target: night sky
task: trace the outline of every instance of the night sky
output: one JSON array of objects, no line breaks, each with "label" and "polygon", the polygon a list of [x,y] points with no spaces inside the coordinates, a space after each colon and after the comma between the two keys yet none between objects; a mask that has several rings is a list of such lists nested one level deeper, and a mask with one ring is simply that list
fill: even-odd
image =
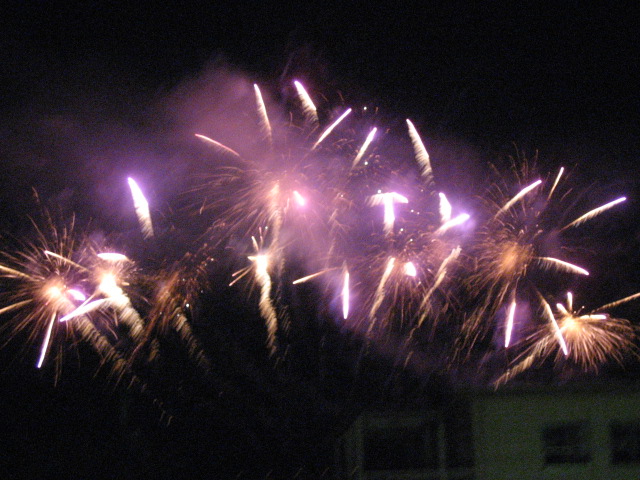
[{"label": "night sky", "polygon": [[[229,124],[241,118],[225,110],[237,78],[259,83],[282,97],[292,79],[301,79],[309,90],[333,103],[375,105],[393,126],[409,117],[419,125],[435,169],[455,191],[465,191],[461,180],[471,174],[480,185],[486,163],[497,158],[538,153],[541,170],[570,166],[579,185],[590,188],[596,198],[626,195],[629,199],[603,232],[611,238],[603,252],[602,271],[616,274],[595,292],[620,297],[640,290],[638,243],[640,181],[636,171],[640,140],[640,52],[636,21],[639,7],[631,1],[586,8],[583,2],[561,2],[547,9],[538,2],[479,2],[473,7],[462,1],[372,3],[358,8],[324,2],[300,2],[286,7],[278,2],[162,2],[158,5],[133,2],[9,2],[0,19],[0,180],[0,225],[4,231],[20,234],[30,228],[25,216],[37,211],[32,191],[67,215],[73,213],[106,235],[117,229],[123,236],[136,229],[125,180],[132,173],[146,183],[158,210],[175,208],[174,194],[188,185],[187,175],[193,173],[194,157],[180,161],[180,139],[213,115],[230,115]],[[3,350],[0,390],[0,439],[2,478],[204,478],[233,478],[241,471],[248,478],[320,474],[326,469],[331,440],[367,400],[366,393],[389,381],[383,358],[372,374],[351,389],[339,380],[344,364],[327,361],[314,345],[318,337],[341,343],[338,333],[311,326],[291,354],[305,360],[305,351],[316,348],[304,363],[275,370],[259,353],[262,340],[229,339],[202,321],[201,332],[219,369],[214,378],[203,380],[194,372],[166,366],[164,394],[178,420],[164,427],[152,398],[127,392],[73,359],[55,387],[52,371],[38,371],[13,347]],[[235,306],[213,294],[204,307],[231,315]],[[417,372],[409,381],[422,386],[441,381],[433,375],[426,381]],[[336,399],[347,392],[351,397],[347,403]]]}]

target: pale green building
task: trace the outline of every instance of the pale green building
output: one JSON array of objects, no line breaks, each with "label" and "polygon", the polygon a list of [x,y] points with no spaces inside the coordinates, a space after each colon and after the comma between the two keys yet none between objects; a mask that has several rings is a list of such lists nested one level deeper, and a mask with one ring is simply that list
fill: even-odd
[{"label": "pale green building", "polygon": [[465,391],[452,394],[437,406],[426,408],[390,408],[364,412],[341,438],[336,449],[336,478],[362,480],[634,480],[640,479],[640,385],[593,385],[535,386]]}]

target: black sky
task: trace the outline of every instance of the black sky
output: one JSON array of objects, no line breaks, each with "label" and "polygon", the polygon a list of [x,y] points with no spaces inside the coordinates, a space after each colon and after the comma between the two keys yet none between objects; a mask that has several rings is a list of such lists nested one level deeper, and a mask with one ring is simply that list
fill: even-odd
[{"label": "black sky", "polygon": [[[292,66],[318,84],[330,81],[345,91],[351,87],[359,93],[397,107],[403,115],[422,115],[432,124],[509,137],[529,135],[532,140],[586,136],[631,129],[637,115],[638,43],[634,20],[637,7],[623,2],[587,8],[580,2],[563,2],[551,9],[535,2],[485,2],[480,6],[471,6],[465,2],[376,2],[365,7],[300,2],[285,6],[269,2],[211,2],[202,6],[187,2],[165,2],[152,8],[146,4],[127,5],[116,2],[16,2],[5,10],[2,23],[3,102],[13,106],[25,101],[34,88],[46,89],[51,80],[73,74],[76,78],[64,78],[73,86],[89,88],[95,71],[124,75],[146,88],[169,86],[200,70],[206,62],[220,55],[256,77],[276,77]],[[56,98],[62,93],[48,91]]]},{"label": "black sky", "polygon": [[30,137],[19,131],[39,116],[71,114],[84,109],[125,122],[141,122],[135,116],[147,100],[170,90],[220,60],[246,73],[252,81],[277,83],[280,78],[302,77],[313,91],[332,97],[339,93],[349,102],[374,102],[392,116],[418,119],[428,138],[450,137],[477,147],[505,153],[513,141],[529,154],[540,149],[543,158],[580,164],[583,171],[598,172],[610,179],[628,176],[633,169],[640,142],[638,132],[639,47],[634,19],[639,8],[632,3],[622,2],[586,8],[582,2],[562,2],[550,9],[537,2],[486,2],[476,5],[460,1],[440,2],[378,2],[365,6],[304,2],[282,5],[272,2],[210,2],[203,5],[187,2],[136,3],[104,2],[11,2],[1,19],[0,60],[2,71],[0,98],[3,144],[16,144],[16,137]]}]

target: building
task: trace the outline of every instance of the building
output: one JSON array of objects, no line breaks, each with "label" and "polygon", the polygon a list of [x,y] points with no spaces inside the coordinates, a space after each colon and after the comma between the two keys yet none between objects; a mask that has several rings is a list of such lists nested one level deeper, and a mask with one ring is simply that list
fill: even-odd
[{"label": "building", "polygon": [[341,438],[337,446],[336,465],[337,478],[359,480],[585,480],[640,480],[640,390],[637,386],[565,386],[514,387],[497,390],[477,390],[457,393],[436,407],[389,409],[363,412]]}]

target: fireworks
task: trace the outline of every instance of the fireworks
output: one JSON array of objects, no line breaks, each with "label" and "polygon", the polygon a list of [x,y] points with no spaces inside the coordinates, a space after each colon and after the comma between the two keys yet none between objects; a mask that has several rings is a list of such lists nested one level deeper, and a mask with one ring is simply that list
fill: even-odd
[{"label": "fireworks", "polygon": [[[101,254],[97,246],[86,238],[76,236],[74,222],[63,228],[56,228],[50,216],[46,215],[46,229],[36,228],[37,240],[31,243],[18,242],[20,246],[15,253],[3,252],[3,259],[0,265],[0,275],[7,286],[3,299],[2,313],[11,314],[11,318],[5,325],[12,336],[27,336],[27,344],[40,343],[37,368],[43,367],[48,357],[52,357],[59,370],[64,350],[71,348],[81,341],[88,343],[113,368],[113,373],[119,377],[128,372],[124,363],[115,362],[127,353],[118,350],[110,339],[118,327],[109,321],[109,310],[119,305],[124,296],[114,272],[107,274],[101,264],[106,261],[100,255],[110,258],[126,258],[117,253]],[[131,335],[135,337],[137,326],[135,322],[131,326]],[[120,317],[130,323],[131,319],[125,316]]]},{"label": "fireworks", "polygon": [[[217,201],[206,206],[219,215],[215,225],[224,226],[222,234],[240,237],[259,230],[265,233],[267,250],[255,249],[251,267],[237,272],[234,282],[251,271],[260,290],[258,304],[267,329],[267,346],[273,354],[278,322],[278,294],[287,275],[287,256],[320,267],[292,281],[294,285],[311,281],[322,287],[331,300],[340,300],[342,319],[370,338],[377,331],[409,332],[409,338],[428,324],[431,332],[449,309],[449,330],[460,329],[457,350],[471,350],[496,327],[499,311],[506,311],[503,327],[505,347],[515,349],[512,339],[519,303],[541,311],[541,315],[519,321],[552,326],[556,342],[574,362],[562,332],[563,327],[541,299],[552,293],[548,285],[561,284],[564,278],[589,275],[589,271],[573,259],[571,231],[626,200],[620,198],[563,222],[570,212],[564,206],[571,201],[569,190],[562,185],[566,177],[564,167],[550,180],[536,175],[525,162],[513,181],[503,175],[485,195],[485,211],[472,213],[459,212],[444,192],[437,192],[431,159],[414,123],[407,119],[407,139],[413,150],[416,169],[413,181],[398,180],[373,149],[380,129],[370,126],[363,142],[350,151],[340,142],[335,155],[345,159],[337,164],[343,174],[331,177],[324,153],[334,144],[320,148],[332,136],[339,136],[338,127],[351,128],[354,109],[348,108],[322,128],[318,107],[301,83],[295,81],[295,90],[304,123],[287,127],[303,135],[286,133],[287,143],[280,141],[271,122],[259,87],[254,85],[257,115],[263,154],[248,161],[234,149],[198,134],[214,146],[218,157],[231,159],[236,165],[214,171],[213,180],[198,190],[213,198],[236,197],[226,206]],[[310,207],[316,217],[295,217],[293,209]],[[479,225],[473,233],[465,226],[473,216]],[[402,194],[388,187],[405,184]],[[381,222],[378,211],[377,206],[383,206]],[[621,350],[629,347],[619,341]],[[280,238],[287,238],[286,249]],[[454,303],[460,311],[451,310]],[[304,218],[304,225],[295,222]]]},{"label": "fireworks", "polygon": [[408,204],[408,199],[404,196],[395,192],[390,192],[388,193],[379,193],[369,197],[368,200],[369,205],[374,206],[383,204],[384,208],[384,230],[385,234],[389,235],[393,233],[396,215],[395,217],[394,205],[395,203]]},{"label": "fireworks", "polygon": [[[506,193],[511,187],[510,183],[496,184],[486,203],[490,217],[475,236],[475,241],[467,251],[470,272],[466,283],[478,300],[473,312],[466,321],[464,328],[470,344],[494,327],[493,322],[500,309],[507,308],[505,346],[510,346],[516,303],[520,297],[535,305],[540,297],[553,292],[544,291],[560,276],[589,276],[588,269],[560,257],[572,252],[576,246],[569,243],[568,229],[579,225],[620,203],[625,199],[620,199],[592,210],[565,224],[561,222],[569,213],[562,207],[571,199],[570,190],[563,194],[558,192],[564,169],[560,170],[552,182],[540,179],[532,180],[533,174],[525,163],[516,175],[516,184],[522,187],[510,198]],[[554,322],[553,316],[549,314],[547,305],[544,316]],[[558,343],[563,344],[562,336],[557,335]]]},{"label": "fireworks", "polygon": [[[298,80],[292,86],[297,113],[271,115],[259,86],[254,84],[250,98],[255,107],[247,116],[256,132],[252,144],[222,144],[210,132],[194,133],[206,156],[217,160],[189,193],[196,196],[194,211],[209,221],[202,244],[166,268],[145,273],[129,256],[101,248],[83,237],[79,241],[71,227],[60,232],[50,220],[47,233],[38,230],[37,242],[24,242],[0,261],[0,276],[6,288],[0,314],[10,318],[11,331],[25,333],[29,344],[38,344],[37,367],[46,366],[48,359],[82,340],[132,378],[137,364],[155,360],[161,348],[157,337],[175,330],[192,360],[206,372],[211,366],[189,323],[189,308],[205,288],[229,288],[244,278],[258,293],[250,297],[264,323],[265,346],[272,356],[286,343],[285,317],[291,312],[287,300],[300,283],[311,282],[326,298],[326,304],[304,306],[314,314],[319,311],[372,342],[384,335],[399,336],[408,350],[439,340],[440,330],[447,330],[443,340],[453,341],[451,362],[463,359],[499,332],[502,353],[508,349],[512,362],[498,384],[549,358],[591,371],[610,360],[619,361],[636,346],[635,326],[602,312],[638,297],[631,296],[587,313],[573,307],[573,295],[552,307],[548,300],[577,278],[589,277],[592,263],[581,261],[580,240],[587,222],[625,202],[625,196],[577,213],[563,167],[550,178],[535,173],[525,161],[509,175],[502,172],[486,193],[479,194],[485,200],[478,212],[459,208],[469,199],[448,197],[416,126],[408,119],[401,139],[393,139],[409,147],[410,158],[390,158],[383,147],[388,130],[371,125],[371,119],[354,108],[330,109],[316,102]],[[134,209],[143,237],[161,245],[163,241],[154,231],[148,203],[136,181],[128,177]],[[209,266],[220,251],[244,265],[221,285],[210,285]],[[146,286],[136,283],[144,275]]]},{"label": "fireworks", "polygon": [[152,222],[149,209],[149,205],[142,191],[134,179],[129,177],[128,181],[131,191],[135,210],[140,226],[144,238],[148,238],[153,237],[154,234]]},{"label": "fireworks", "polygon": [[553,357],[556,362],[570,361],[584,370],[598,371],[599,366],[612,361],[622,363],[626,354],[630,353],[638,357],[638,350],[635,341],[638,328],[627,320],[613,317],[604,312],[608,309],[635,299],[637,294],[587,312],[582,309],[574,309],[572,292],[568,292],[566,303],[557,302],[555,313],[549,304],[542,298],[542,304],[549,323],[540,327],[523,341],[523,349],[514,362],[512,367],[499,377],[495,384],[502,384],[536,364]]}]

